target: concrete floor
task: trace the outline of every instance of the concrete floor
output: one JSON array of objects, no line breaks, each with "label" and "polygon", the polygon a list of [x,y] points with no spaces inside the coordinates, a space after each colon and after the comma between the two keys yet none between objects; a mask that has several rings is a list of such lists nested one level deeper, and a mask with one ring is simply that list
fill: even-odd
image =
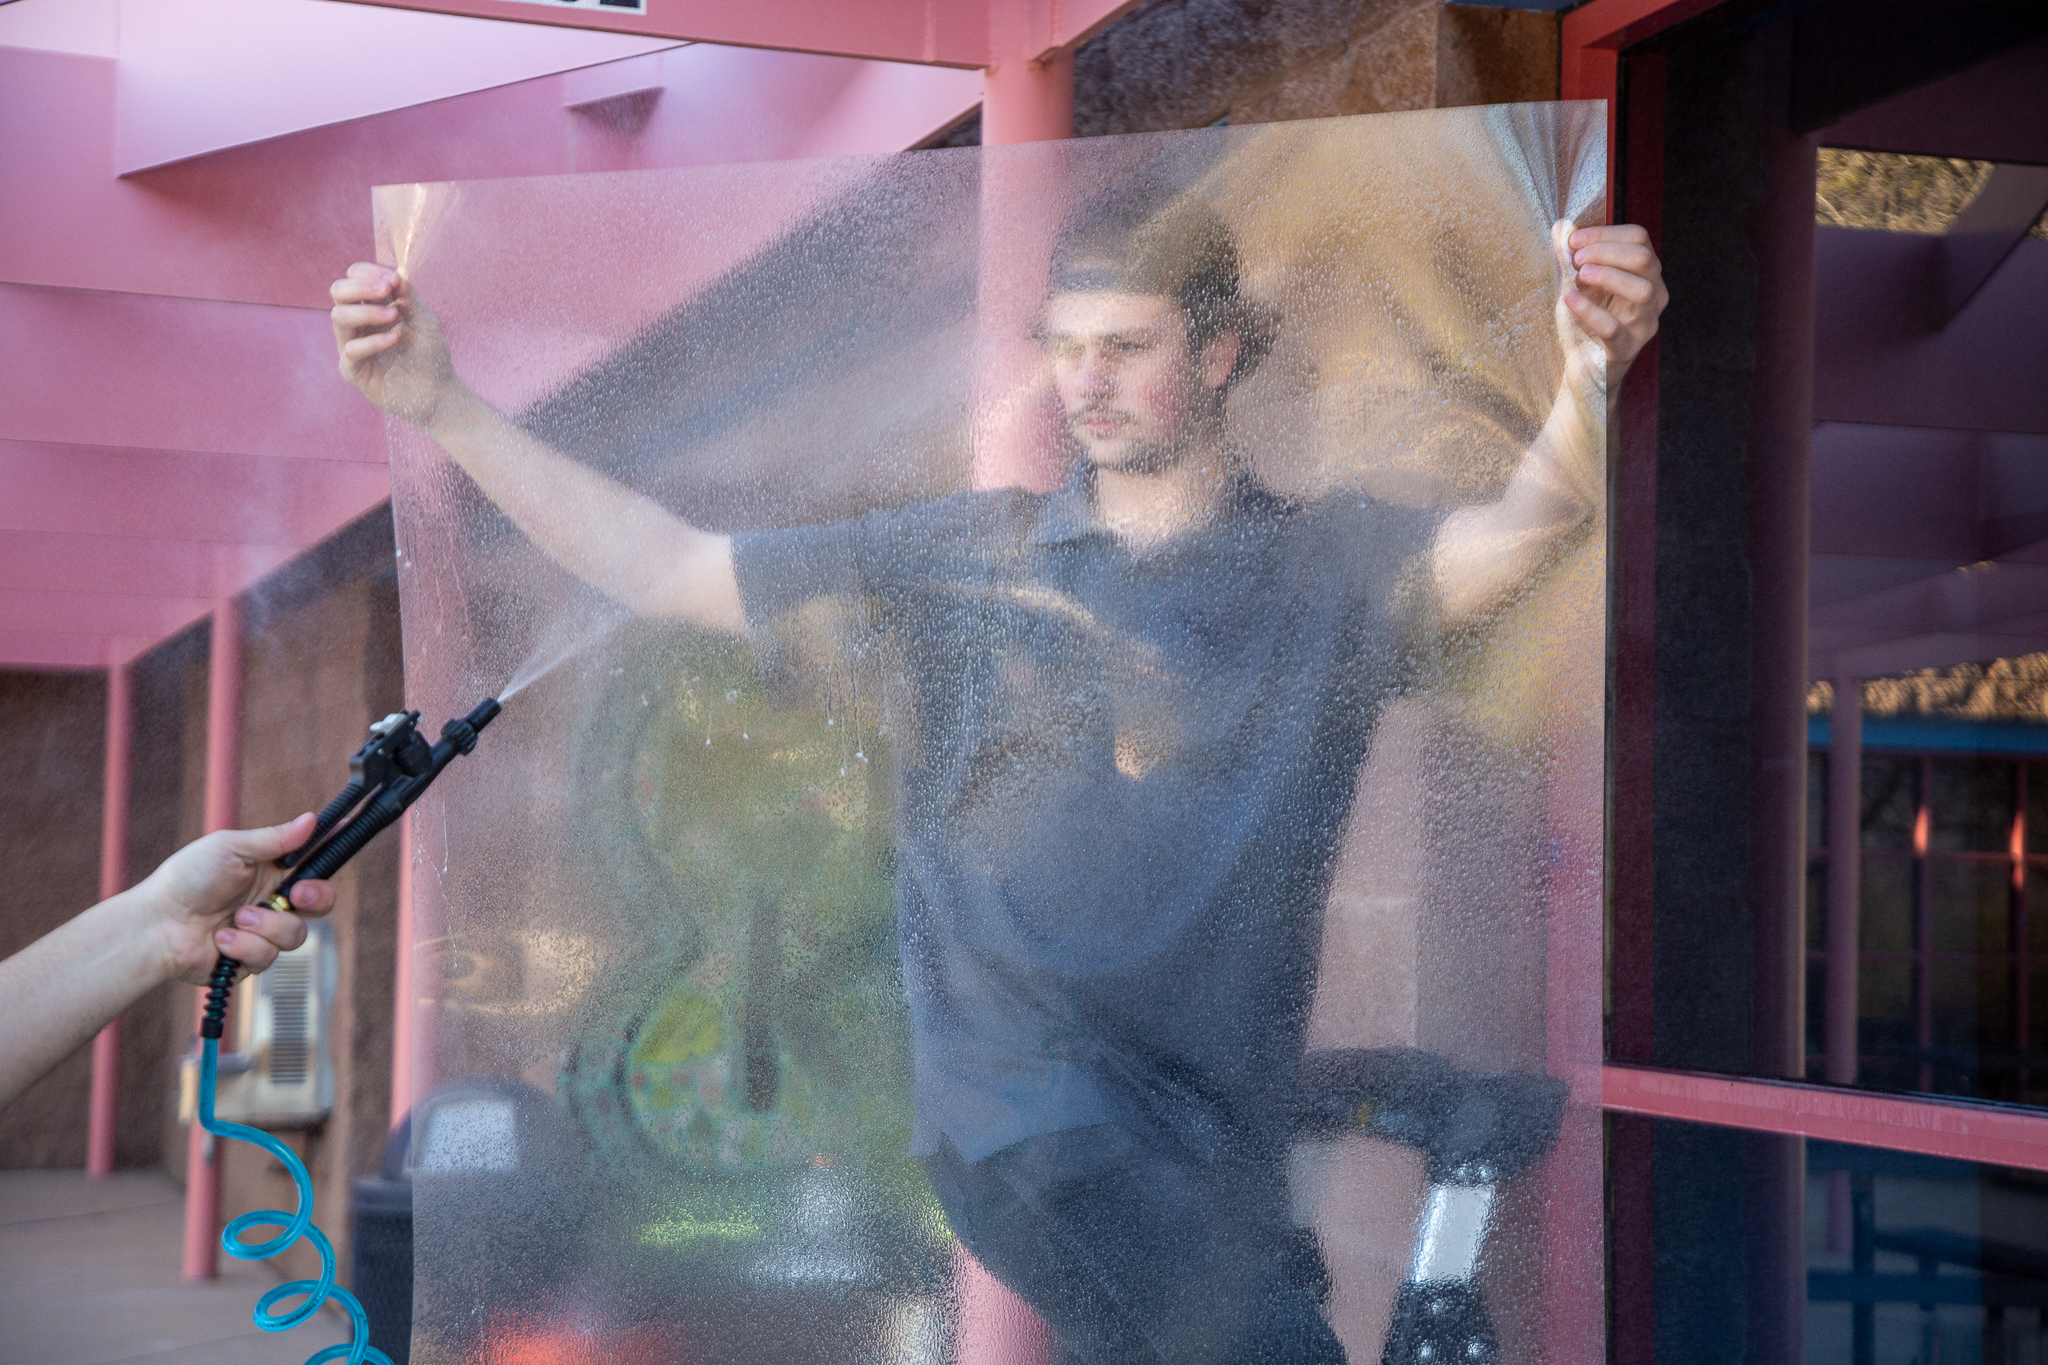
[{"label": "concrete floor", "polygon": [[249,1317],[256,1298],[279,1282],[268,1266],[222,1258],[219,1279],[191,1284],[181,1278],[182,1192],[164,1175],[137,1172],[96,1180],[71,1171],[0,1171],[0,1361],[8,1365],[201,1365],[296,1365],[346,1334],[338,1315],[327,1310],[287,1334],[263,1333]]}]

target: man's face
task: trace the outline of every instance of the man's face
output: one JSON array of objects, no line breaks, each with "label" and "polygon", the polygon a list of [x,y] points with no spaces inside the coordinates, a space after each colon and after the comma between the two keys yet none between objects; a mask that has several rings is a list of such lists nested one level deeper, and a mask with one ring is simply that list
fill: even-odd
[{"label": "man's face", "polygon": [[1078,291],[1058,294],[1048,301],[1041,329],[1065,415],[1081,451],[1099,468],[1147,474],[1170,468],[1184,456],[1200,423],[1212,417],[1216,397],[1236,360],[1238,341],[1231,333],[1217,337],[1196,354],[1189,350],[1186,315],[1167,297],[1109,291]]}]

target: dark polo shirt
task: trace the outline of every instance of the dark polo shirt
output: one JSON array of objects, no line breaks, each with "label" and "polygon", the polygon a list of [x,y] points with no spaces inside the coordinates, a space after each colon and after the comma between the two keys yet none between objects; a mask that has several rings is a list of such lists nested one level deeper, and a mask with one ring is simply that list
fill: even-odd
[{"label": "dark polo shirt", "polygon": [[1028,1137],[1106,1121],[1166,1130],[1201,1155],[1275,1155],[1287,1141],[1289,1098],[1313,989],[1325,896],[1360,765],[1426,606],[1422,557],[1440,517],[1347,494],[1291,502],[1242,481],[1211,521],[1137,557],[1097,524],[1085,473],[1050,496],[998,490],[883,511],[838,524],[737,535],[735,565],[746,612],[765,648],[792,607],[838,595],[882,652],[895,771],[899,929],[916,1053],[916,1152],[930,1154],[942,1136],[971,1161]]}]

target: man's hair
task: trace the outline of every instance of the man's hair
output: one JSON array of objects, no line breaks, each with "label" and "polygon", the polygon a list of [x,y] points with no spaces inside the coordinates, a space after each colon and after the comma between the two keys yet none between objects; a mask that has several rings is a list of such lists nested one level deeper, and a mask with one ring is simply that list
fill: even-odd
[{"label": "man's hair", "polygon": [[1241,295],[1239,255],[1231,232],[1215,212],[1192,196],[1145,177],[1121,182],[1074,207],[1057,232],[1051,254],[1047,293],[1103,290],[1164,296],[1172,300],[1187,318],[1190,347],[1198,350],[1219,334],[1230,332],[1238,336],[1241,351],[1227,383],[1247,378],[1271,349],[1275,319],[1270,311]]}]

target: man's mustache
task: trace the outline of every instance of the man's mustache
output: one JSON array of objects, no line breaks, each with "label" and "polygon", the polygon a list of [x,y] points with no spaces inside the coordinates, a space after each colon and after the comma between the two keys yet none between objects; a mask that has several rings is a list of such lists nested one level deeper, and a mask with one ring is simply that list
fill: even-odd
[{"label": "man's mustache", "polygon": [[1076,424],[1097,418],[1107,418],[1121,422],[1129,422],[1134,420],[1133,414],[1126,410],[1096,404],[1092,404],[1070,412],[1068,416],[1069,421]]}]

